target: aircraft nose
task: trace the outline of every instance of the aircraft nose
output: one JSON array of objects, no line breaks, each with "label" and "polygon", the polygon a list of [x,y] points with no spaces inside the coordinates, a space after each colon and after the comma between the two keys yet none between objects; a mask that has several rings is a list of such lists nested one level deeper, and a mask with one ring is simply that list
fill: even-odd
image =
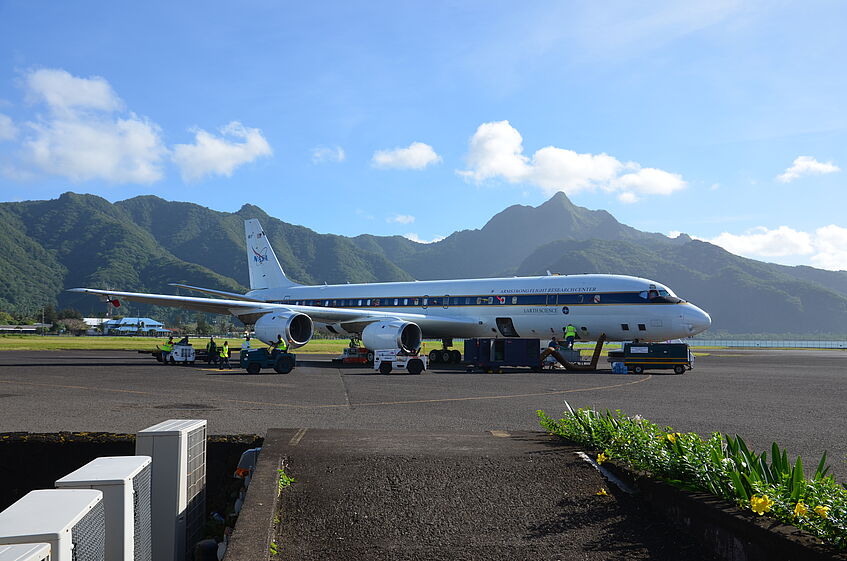
[{"label": "aircraft nose", "polygon": [[688,328],[692,336],[704,331],[710,327],[712,322],[709,314],[696,306],[691,305],[684,315],[684,322],[688,324]]}]

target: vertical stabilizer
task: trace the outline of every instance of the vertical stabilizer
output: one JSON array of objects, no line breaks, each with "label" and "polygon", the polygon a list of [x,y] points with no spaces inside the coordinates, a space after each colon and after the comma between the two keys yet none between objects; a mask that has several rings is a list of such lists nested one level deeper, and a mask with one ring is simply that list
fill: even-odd
[{"label": "vertical stabilizer", "polygon": [[245,228],[250,286],[251,290],[275,288],[282,288],[297,285],[286,277],[265,233],[257,219],[250,219],[245,221]]}]

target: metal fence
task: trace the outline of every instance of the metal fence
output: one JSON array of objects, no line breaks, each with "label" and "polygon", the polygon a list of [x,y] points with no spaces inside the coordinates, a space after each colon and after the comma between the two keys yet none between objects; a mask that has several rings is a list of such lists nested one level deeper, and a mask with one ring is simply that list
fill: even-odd
[{"label": "metal fence", "polygon": [[693,347],[718,347],[741,348],[794,348],[817,349],[847,349],[847,341],[841,340],[752,340],[714,339],[691,339],[686,342]]}]

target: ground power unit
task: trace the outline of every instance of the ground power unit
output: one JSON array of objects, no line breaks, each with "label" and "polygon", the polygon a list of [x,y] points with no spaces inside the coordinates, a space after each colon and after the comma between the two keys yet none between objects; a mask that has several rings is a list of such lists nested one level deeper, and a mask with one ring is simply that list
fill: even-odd
[{"label": "ground power unit", "polygon": [[168,420],[138,432],[136,440],[136,454],[152,457],[152,512],[153,560],[158,561],[184,561],[192,559],[193,546],[201,539],[205,513],[206,481],[206,442],[207,432],[205,420]]},{"label": "ground power unit", "polygon": [[100,457],[56,481],[56,488],[96,489],[102,492],[106,518],[106,531],[105,554],[106,561],[152,561],[151,504],[151,458],[147,456],[122,456],[118,457]]},{"label": "ground power unit", "polygon": [[97,490],[79,489],[50,489],[32,491],[13,504],[0,514],[0,544],[20,544],[49,543],[51,550],[51,561],[105,561],[105,512],[102,492]]},{"label": "ground power unit", "polygon": [[21,544],[0,546],[0,561],[51,561],[50,549],[50,545],[46,543],[38,543],[36,544]]}]

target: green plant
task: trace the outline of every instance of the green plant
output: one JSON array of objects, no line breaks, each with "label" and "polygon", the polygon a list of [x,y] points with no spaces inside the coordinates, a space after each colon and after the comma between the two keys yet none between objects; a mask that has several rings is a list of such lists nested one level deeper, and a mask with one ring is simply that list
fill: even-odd
[{"label": "green plant", "polygon": [[684,489],[709,492],[761,515],[767,514],[783,522],[792,524],[839,548],[847,548],[847,490],[829,475],[824,454],[811,478],[805,477],[801,457],[791,462],[786,451],[773,442],[770,452],[757,453],[751,450],[740,436],[733,437],[715,432],[705,439],[694,433],[679,433],[668,427],[663,428],[640,417],[629,417],[618,411],[600,413],[585,409],[574,410],[566,403],[567,411],[562,419],[556,420],[538,410],[541,425],[550,432],[600,451],[607,457]]},{"label": "green plant", "polygon": [[272,541],[269,547],[269,551],[272,557],[273,556],[277,556],[279,553],[279,547],[275,541]]},{"label": "green plant", "polygon": [[278,469],[278,494],[282,492],[282,490],[290,485],[295,482],[294,478],[293,478],[286,474],[284,468]]}]

